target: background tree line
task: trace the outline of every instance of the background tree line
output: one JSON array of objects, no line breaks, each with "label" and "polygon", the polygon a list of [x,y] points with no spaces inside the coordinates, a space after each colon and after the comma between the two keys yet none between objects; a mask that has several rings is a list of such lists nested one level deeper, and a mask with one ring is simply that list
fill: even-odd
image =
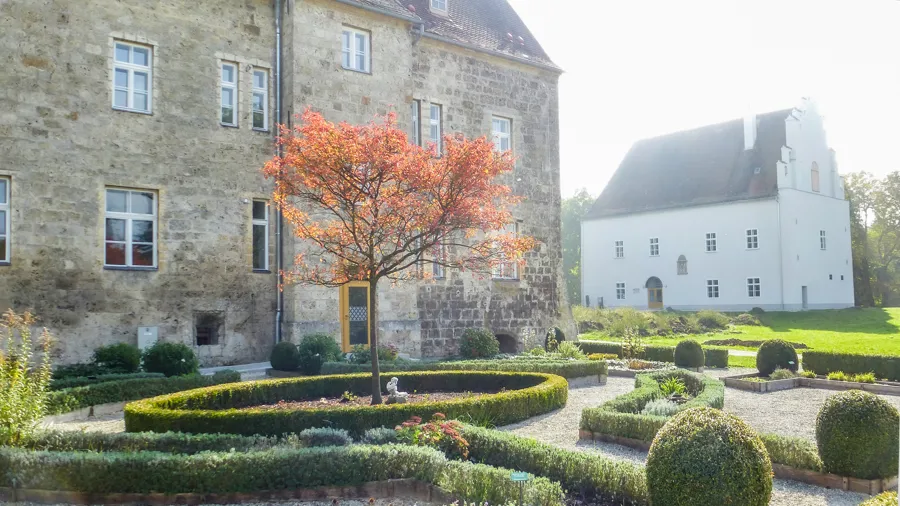
[{"label": "background tree line", "polygon": [[[856,306],[900,306],[900,171],[895,171],[880,179],[867,172],[851,173],[845,177],[845,194],[850,203],[851,223],[851,237],[855,298]],[[562,200],[561,227],[563,254],[563,264],[567,281],[567,293],[570,304],[584,304],[581,292],[581,220],[591,207],[595,199],[586,189],[580,189],[573,196]]]}]

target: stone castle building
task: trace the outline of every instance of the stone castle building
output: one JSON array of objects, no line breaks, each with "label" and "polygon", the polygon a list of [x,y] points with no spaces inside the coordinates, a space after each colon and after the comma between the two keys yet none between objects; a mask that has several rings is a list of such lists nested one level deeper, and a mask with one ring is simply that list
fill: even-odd
[{"label": "stone castle building", "polygon": [[522,349],[553,325],[570,328],[563,297],[559,227],[558,69],[505,0],[92,0],[0,1],[0,154],[0,308],[32,309],[59,338],[60,363],[87,360],[96,346],[117,342],[147,345],[157,339],[191,344],[205,366],[265,360],[277,339],[297,341],[307,332],[327,331],[346,347],[368,341],[364,327],[368,306],[363,287],[352,284],[341,289],[293,286],[277,291],[279,265],[288,268],[298,245],[270,202],[272,186],[258,171],[273,155],[275,127],[311,106],[333,121],[366,122],[393,109],[413,142],[426,143],[448,133],[490,137],[517,156],[516,170],[505,182],[526,199],[515,210],[518,230],[540,242],[521,268],[502,269],[490,280],[459,272],[437,272],[434,280],[379,287],[380,338],[414,357],[454,355],[464,328],[484,326],[494,331],[505,350]]}]

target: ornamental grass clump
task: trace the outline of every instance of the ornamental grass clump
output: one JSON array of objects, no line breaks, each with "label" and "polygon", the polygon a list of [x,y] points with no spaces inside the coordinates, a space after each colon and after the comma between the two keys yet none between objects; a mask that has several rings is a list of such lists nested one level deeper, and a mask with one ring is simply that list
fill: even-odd
[{"label": "ornamental grass clump", "polygon": [[[0,317],[0,445],[14,445],[31,435],[46,411],[49,388],[51,380],[51,361],[50,352],[53,338],[45,327],[35,344],[32,340],[32,329],[37,318],[28,311],[20,315],[10,309]],[[35,358],[35,348],[41,355]]]}]

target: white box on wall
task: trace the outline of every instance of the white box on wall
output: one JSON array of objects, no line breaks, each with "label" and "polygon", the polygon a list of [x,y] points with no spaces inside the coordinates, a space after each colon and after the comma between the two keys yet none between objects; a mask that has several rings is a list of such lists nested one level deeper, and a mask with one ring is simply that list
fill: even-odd
[{"label": "white box on wall", "polygon": [[141,352],[155,344],[158,340],[158,327],[138,327],[138,346]]}]

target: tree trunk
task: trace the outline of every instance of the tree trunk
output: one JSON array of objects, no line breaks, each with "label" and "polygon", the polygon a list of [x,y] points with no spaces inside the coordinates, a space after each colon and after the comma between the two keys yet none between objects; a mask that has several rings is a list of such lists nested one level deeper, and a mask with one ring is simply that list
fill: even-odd
[{"label": "tree trunk", "polygon": [[377,279],[370,280],[369,293],[369,305],[370,315],[369,320],[370,352],[372,360],[372,405],[382,404],[379,363],[378,356],[378,337],[377,332],[378,326]]}]

